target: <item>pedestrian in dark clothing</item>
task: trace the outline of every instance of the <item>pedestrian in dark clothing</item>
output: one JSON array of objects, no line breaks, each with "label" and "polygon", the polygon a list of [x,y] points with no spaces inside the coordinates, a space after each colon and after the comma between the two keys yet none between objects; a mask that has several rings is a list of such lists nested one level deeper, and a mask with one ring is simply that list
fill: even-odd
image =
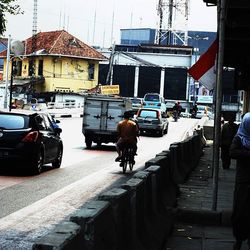
[{"label": "pedestrian in dark clothing", "polygon": [[178,108],[178,116],[180,117],[182,111],[182,107],[179,101],[177,102]]},{"label": "pedestrian in dark clothing", "polygon": [[234,197],[232,219],[233,232],[235,239],[236,237],[236,242],[234,246],[234,250],[239,250],[243,241],[248,240],[248,245],[250,250],[250,113],[246,113],[239,128],[237,133],[232,142],[230,149],[230,155],[232,158],[237,160],[236,169],[236,177],[235,182]]},{"label": "pedestrian in dark clothing", "polygon": [[198,109],[197,105],[196,103],[193,107],[192,111],[191,115],[192,113],[191,117],[193,118],[196,118],[196,116]]},{"label": "pedestrian in dark clothing", "polygon": [[222,126],[221,137],[221,155],[222,165],[223,169],[229,169],[231,162],[231,158],[229,154],[229,150],[233,139],[238,129],[238,125],[234,122],[234,118],[232,117],[230,117],[227,123],[226,123]]}]

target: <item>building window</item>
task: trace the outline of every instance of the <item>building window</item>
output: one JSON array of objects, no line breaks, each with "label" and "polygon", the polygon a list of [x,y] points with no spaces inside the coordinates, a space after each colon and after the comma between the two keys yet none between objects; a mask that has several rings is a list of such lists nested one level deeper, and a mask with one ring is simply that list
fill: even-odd
[{"label": "building window", "polygon": [[21,76],[22,74],[22,61],[13,61],[13,75],[17,76]]},{"label": "building window", "polygon": [[43,76],[43,60],[39,60],[38,70],[38,74],[39,76]]},{"label": "building window", "polygon": [[94,78],[95,65],[93,64],[89,64],[88,69],[88,78],[89,80],[93,80]]},{"label": "building window", "polygon": [[34,76],[35,74],[35,60],[34,59],[30,59],[29,62],[29,76]]}]

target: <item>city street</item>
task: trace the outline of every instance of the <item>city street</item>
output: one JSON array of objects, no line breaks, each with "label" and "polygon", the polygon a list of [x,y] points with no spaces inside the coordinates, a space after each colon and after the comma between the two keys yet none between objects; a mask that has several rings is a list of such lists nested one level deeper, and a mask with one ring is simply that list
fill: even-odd
[{"label": "city street", "polygon": [[5,249],[30,249],[34,239],[45,234],[48,230],[61,220],[68,216],[87,201],[97,195],[102,191],[111,186],[115,186],[131,177],[134,172],[143,167],[145,162],[153,157],[158,153],[169,148],[169,146],[172,142],[179,141],[189,135],[200,120],[181,118],[178,122],[174,122],[170,119],[168,134],[162,137],[141,136],[138,143],[138,153],[133,173],[129,172],[123,175],[118,163],[114,161],[116,154],[114,144],[103,145],[100,149],[95,145],[89,150],[85,149],[84,137],[81,133],[81,118],[68,118],[62,119],[60,125],[63,130],[61,135],[64,143],[64,153],[62,167],[59,169],[53,169],[49,167],[45,167],[44,172],[38,176],[30,176],[18,174],[1,172],[0,181],[1,184],[0,197],[2,208],[0,212],[0,245]]}]

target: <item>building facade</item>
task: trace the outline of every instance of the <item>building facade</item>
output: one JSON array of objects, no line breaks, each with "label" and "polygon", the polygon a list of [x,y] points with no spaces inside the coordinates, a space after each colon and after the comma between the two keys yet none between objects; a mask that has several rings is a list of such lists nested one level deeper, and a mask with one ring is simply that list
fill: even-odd
[{"label": "building facade", "polygon": [[[114,51],[101,51],[105,56],[109,58],[113,55],[113,64],[111,78],[107,83],[107,75],[110,70],[110,65],[106,62],[100,62],[99,84],[119,84],[121,95],[126,96],[136,96],[142,98],[148,92],[155,92],[159,93],[166,99],[168,107],[172,107],[175,101],[180,101],[188,111],[193,107],[194,103],[205,105],[213,107],[214,99],[214,92],[206,89],[200,84],[195,82],[187,73],[188,69],[199,59],[201,53],[207,50],[209,46],[209,42],[213,42],[215,38],[215,32],[208,40],[205,32],[191,33],[197,40],[193,40],[193,46],[170,45],[171,46],[145,43],[143,44],[122,44],[124,40],[120,44],[115,46]],[[240,99],[240,95],[234,87],[234,71],[226,69],[223,74],[223,104],[222,112],[227,116],[231,111],[235,114],[240,112],[242,105]],[[206,39],[198,40],[202,37]]]},{"label": "building facade", "polygon": [[[5,38],[0,38],[0,52],[4,51],[5,49],[6,51],[7,45],[7,39]],[[0,81],[3,80],[3,70],[4,60],[2,59],[0,59]]]},{"label": "building facade", "polygon": [[7,50],[0,52],[0,57],[4,59],[4,80],[7,73],[8,73],[10,80],[13,75],[13,81],[12,90],[16,93],[25,93],[31,96],[47,93],[73,93],[80,94],[98,85],[99,62],[106,59],[103,55],[64,30],[59,31],[45,32],[41,32],[34,36],[27,39],[24,43],[24,49],[23,53],[17,56],[12,56],[10,63],[10,71],[6,73],[7,59],[6,61]]}]

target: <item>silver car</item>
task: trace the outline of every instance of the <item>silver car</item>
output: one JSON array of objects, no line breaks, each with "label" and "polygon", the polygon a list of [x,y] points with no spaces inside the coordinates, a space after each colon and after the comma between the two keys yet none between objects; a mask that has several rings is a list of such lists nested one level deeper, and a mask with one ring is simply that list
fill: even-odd
[{"label": "silver car", "polygon": [[138,110],[138,109],[142,108],[143,104],[142,99],[138,98],[131,98],[132,106],[132,111],[133,109],[136,113]]},{"label": "silver car", "polygon": [[142,133],[146,132],[147,133],[151,133],[156,134],[160,136],[162,136],[168,132],[168,127],[169,123],[167,118],[167,114],[159,109],[143,108],[142,108],[138,110],[137,116],[137,120],[140,131]]}]

